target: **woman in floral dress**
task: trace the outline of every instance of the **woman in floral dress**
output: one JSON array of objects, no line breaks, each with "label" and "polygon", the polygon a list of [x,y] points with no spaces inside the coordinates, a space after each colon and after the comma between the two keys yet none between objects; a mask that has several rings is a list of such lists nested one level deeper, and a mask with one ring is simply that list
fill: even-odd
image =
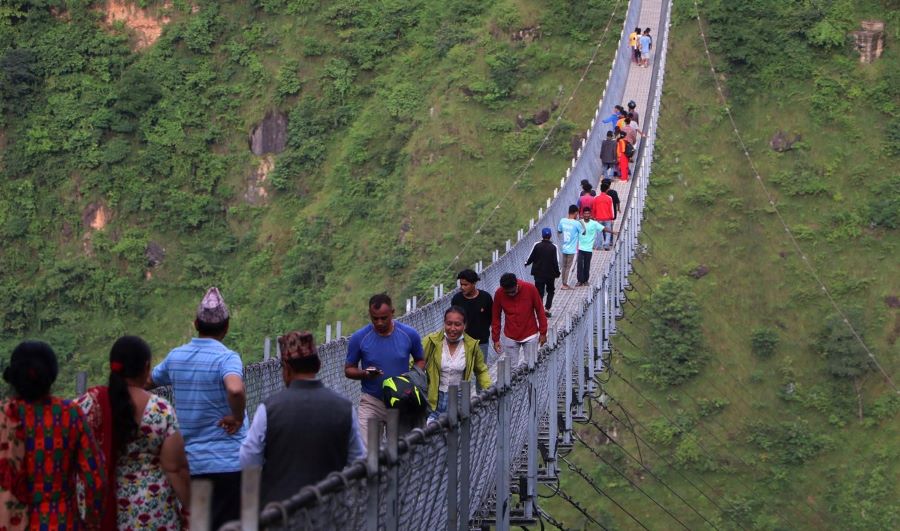
[{"label": "woman in floral dress", "polygon": [[5,521],[0,524],[16,529],[26,528],[35,531],[79,530],[84,528],[75,493],[76,478],[85,486],[85,518],[90,524],[101,513],[103,496],[106,484],[102,458],[81,410],[70,401],[51,396],[50,389],[58,374],[57,357],[48,344],[37,341],[26,341],[19,344],[13,351],[2,378],[12,386],[15,395],[4,407],[5,422],[11,422],[6,429],[13,427],[15,438],[23,443],[24,450],[0,444],[0,448],[10,453],[3,467],[3,489],[19,502],[4,506],[10,512],[0,512]]},{"label": "woman in floral dress", "polygon": [[189,505],[190,483],[188,464],[174,409],[167,400],[144,390],[143,385],[149,378],[151,354],[149,346],[140,337],[124,336],[115,342],[110,353],[109,387],[93,387],[78,401],[96,431],[110,435],[109,461],[116,464],[115,526],[111,529],[132,530],[151,529],[155,531],[186,529],[186,509]]}]

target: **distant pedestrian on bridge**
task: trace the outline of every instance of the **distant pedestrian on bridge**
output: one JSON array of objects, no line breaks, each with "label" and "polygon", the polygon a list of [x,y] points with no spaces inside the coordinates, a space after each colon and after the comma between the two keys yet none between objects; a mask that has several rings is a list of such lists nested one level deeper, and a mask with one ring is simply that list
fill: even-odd
[{"label": "distant pedestrian on bridge", "polygon": [[280,361],[282,376],[286,388],[270,396],[258,407],[251,426],[240,450],[241,467],[262,466],[260,499],[263,506],[271,502],[288,499],[305,486],[315,484],[329,474],[365,457],[365,449],[359,432],[355,410],[352,403],[341,395],[325,386],[317,377],[321,364],[312,333],[294,331],[278,338],[281,355]]},{"label": "distant pedestrian on bridge", "polygon": [[627,105],[630,116],[632,120],[635,124],[639,125],[640,121],[639,119],[640,117],[639,113],[636,109],[636,101],[630,100]]},{"label": "distant pedestrian on bridge", "polygon": [[601,121],[601,123],[608,124],[611,132],[616,126],[617,122],[621,119],[623,114],[627,111],[620,105],[616,105],[613,112],[608,117]]},{"label": "distant pedestrian on bridge", "polygon": [[650,28],[646,28],[643,33],[638,39],[640,54],[640,58],[641,66],[645,68],[649,66],[649,63],[652,45],[652,39],[650,35]]},{"label": "distant pedestrian on bridge", "polygon": [[602,171],[601,178],[607,178],[618,174],[618,162],[616,152],[616,142],[613,131],[607,131],[606,138],[601,144],[600,153],[600,159],[602,166]]},{"label": "distant pedestrian on bridge", "polygon": [[171,384],[177,406],[178,419],[184,439],[192,479],[207,479],[213,483],[212,508],[212,528],[217,529],[228,521],[238,519],[240,515],[240,495],[241,469],[239,454],[247,429],[244,424],[246,396],[243,378],[243,365],[239,354],[227,348],[222,342],[228,333],[230,318],[229,310],[218,288],[212,287],[206,292],[197,309],[194,324],[199,336],[188,343],[172,350],[164,360],[153,369],[148,388]]},{"label": "distant pedestrian on bridge", "polygon": [[589,209],[584,212],[580,221],[582,233],[579,239],[577,265],[577,287],[587,286],[589,281],[591,260],[593,251],[596,246],[597,236],[601,234],[605,229],[604,225],[592,219],[592,211]]},{"label": "distant pedestrian on bridge", "polygon": [[[537,348],[545,343],[547,338],[547,320],[541,297],[536,287],[531,283],[517,279],[514,273],[504,273],[500,279],[500,286],[496,291],[494,297],[492,328],[492,336],[495,350],[503,356],[511,360],[514,365],[526,362],[528,357],[536,352]],[[501,340],[501,316],[505,318]]]},{"label": "distant pedestrian on bridge", "polygon": [[628,180],[629,174],[629,170],[630,158],[628,154],[629,148],[633,153],[633,145],[629,144],[626,139],[626,133],[623,131],[619,131],[617,143],[617,154],[619,166],[620,179],[624,182]]},{"label": "distant pedestrian on bridge", "polygon": [[361,381],[361,393],[358,413],[359,429],[364,444],[368,444],[368,419],[373,418],[387,422],[387,408],[383,401],[382,384],[386,378],[399,376],[409,371],[410,359],[421,369],[425,368],[421,337],[415,329],[393,319],[394,311],[391,299],[386,293],[373,295],[369,300],[368,310],[371,323],[356,331],[350,338],[345,365],[345,377]]},{"label": "distant pedestrian on bridge", "polygon": [[639,39],[641,35],[641,29],[637,26],[629,36],[629,45],[632,51],[632,62],[640,65],[641,61],[639,42]]},{"label": "distant pedestrian on bridge", "polygon": [[572,289],[569,280],[578,250],[578,240],[581,234],[580,224],[578,220],[578,209],[577,205],[570,205],[568,209],[568,216],[560,220],[557,229],[562,242],[562,255],[563,259],[561,275],[562,275],[562,290]]},{"label": "distant pedestrian on bridge", "polygon": [[477,273],[469,268],[459,272],[457,276],[461,290],[451,298],[451,305],[458,306],[464,309],[466,313],[466,334],[479,341],[479,346],[487,363],[491,363],[490,354],[490,332],[493,300],[490,294],[477,288],[477,283],[480,279]]},{"label": "distant pedestrian on bridge", "polygon": [[551,242],[552,232],[549,227],[542,228],[542,240],[535,243],[524,266],[532,265],[531,272],[534,279],[534,283],[542,300],[546,291],[545,313],[547,317],[552,317],[550,313],[555,292],[555,281],[560,275],[559,257],[557,246]]},{"label": "distant pedestrian on bridge", "polygon": [[598,222],[605,226],[602,236],[602,242],[603,250],[608,251],[611,246],[611,233],[613,226],[613,222],[615,215],[612,197],[607,193],[609,189],[609,184],[601,184],[601,193],[597,195],[594,201],[594,206],[592,210],[592,214]]},{"label": "distant pedestrian on bridge", "polygon": [[[606,178],[601,181],[601,191],[605,193],[611,197],[613,205],[613,220],[617,219],[620,208],[620,199],[617,191],[612,188],[612,179]],[[604,192],[604,183],[606,185],[606,189]]]},{"label": "distant pedestrian on bridge", "polygon": [[587,179],[583,179],[580,184],[582,189],[578,200],[577,201],[577,205],[579,209],[579,215],[581,215],[585,209],[589,209],[592,208],[593,203],[596,193],[589,181]]},{"label": "distant pedestrian on bridge", "polygon": [[466,333],[467,325],[466,311],[461,306],[452,306],[445,311],[443,329],[428,335],[423,339],[423,347],[426,365],[425,369],[428,376],[427,399],[432,411],[428,421],[436,421],[440,415],[447,412],[450,386],[458,385],[463,381],[469,381],[475,376],[478,389],[485,390],[492,384],[484,356],[477,340]]}]

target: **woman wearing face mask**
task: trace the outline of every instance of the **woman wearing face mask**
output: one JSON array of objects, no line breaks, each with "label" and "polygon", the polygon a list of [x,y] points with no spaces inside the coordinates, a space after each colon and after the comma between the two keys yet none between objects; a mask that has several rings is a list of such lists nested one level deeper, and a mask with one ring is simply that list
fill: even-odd
[{"label": "woman wearing face mask", "polygon": [[447,411],[449,387],[472,379],[473,372],[476,376],[478,388],[484,390],[492,384],[478,340],[465,334],[466,322],[465,310],[458,306],[452,306],[444,312],[444,329],[423,337],[423,346],[426,363],[426,372],[428,376],[428,401],[433,411],[429,418],[429,422],[436,421],[439,416]]}]

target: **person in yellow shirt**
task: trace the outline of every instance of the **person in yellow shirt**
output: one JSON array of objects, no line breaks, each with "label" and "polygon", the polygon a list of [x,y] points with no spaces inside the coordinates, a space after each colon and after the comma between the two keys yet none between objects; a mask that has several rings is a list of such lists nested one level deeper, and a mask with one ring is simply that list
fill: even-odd
[{"label": "person in yellow shirt", "polygon": [[641,35],[641,28],[636,28],[629,36],[629,45],[632,50],[632,59],[634,63],[640,63],[641,61],[639,42],[639,38]]}]

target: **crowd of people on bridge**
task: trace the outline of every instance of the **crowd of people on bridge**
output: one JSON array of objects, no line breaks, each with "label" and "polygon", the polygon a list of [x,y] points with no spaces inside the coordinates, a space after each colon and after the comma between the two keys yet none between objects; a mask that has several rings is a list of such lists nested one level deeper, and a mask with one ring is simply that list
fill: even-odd
[{"label": "crowd of people on bridge", "polygon": [[[421,337],[417,330],[394,319],[394,304],[386,293],[375,294],[368,302],[369,323],[350,336],[344,367],[344,377],[361,382],[358,404],[324,385],[318,374],[322,365],[312,333],[293,331],[278,338],[283,389],[268,396],[256,409],[251,425],[247,426],[244,369],[240,356],[224,344],[230,324],[230,312],[219,289],[210,287],[199,302],[193,324],[198,336],[171,351],[154,367],[150,346],[138,336],[124,336],[115,341],[109,353],[107,385],[93,387],[75,400],[65,400],[50,394],[60,369],[53,349],[42,341],[24,341],[14,349],[2,374],[12,393],[0,402],[0,529],[178,530],[188,528],[192,480],[203,479],[212,483],[211,525],[214,529],[239,518],[242,468],[261,466],[260,500],[263,505],[287,498],[365,456],[369,441],[380,441],[390,408],[414,413],[404,417],[403,429],[438,421],[448,410],[452,390],[470,380],[474,391],[492,386],[490,367],[499,356],[516,366],[536,359],[537,351],[546,341],[558,277],[563,291],[588,285],[593,252],[612,249],[613,224],[621,205],[611,179],[627,181],[640,119],[633,100],[603,121],[611,127],[600,149],[599,191],[583,179],[580,195],[557,225],[558,249],[551,228],[545,227],[526,260],[534,283],[503,273],[493,295],[479,288],[480,274],[468,268],[457,274],[459,289],[443,313],[443,327]],[[161,386],[170,386],[177,409],[166,398],[151,392]]]}]

